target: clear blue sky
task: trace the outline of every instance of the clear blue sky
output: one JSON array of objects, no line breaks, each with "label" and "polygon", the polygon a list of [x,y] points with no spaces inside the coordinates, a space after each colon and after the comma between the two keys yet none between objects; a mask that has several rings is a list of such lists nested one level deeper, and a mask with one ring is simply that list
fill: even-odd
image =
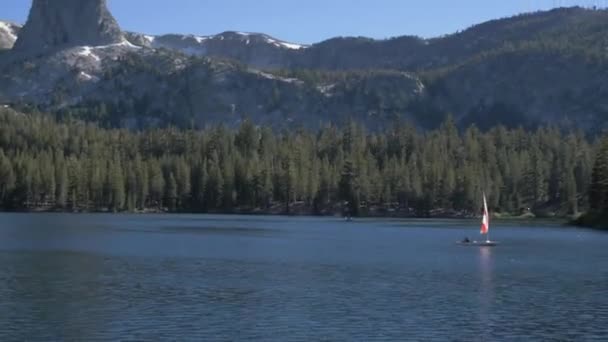
[{"label": "clear blue sky", "polygon": [[[232,30],[266,33],[284,40],[302,43],[312,43],[336,36],[364,36],[376,38],[385,38],[402,35],[414,35],[430,37],[451,33],[488,20],[509,16],[520,13],[563,6],[591,6],[606,7],[608,0],[326,0],[108,0],[110,8],[124,30],[153,34],[172,33],[188,33],[206,35]],[[25,23],[31,0],[2,0],[0,19]]]}]

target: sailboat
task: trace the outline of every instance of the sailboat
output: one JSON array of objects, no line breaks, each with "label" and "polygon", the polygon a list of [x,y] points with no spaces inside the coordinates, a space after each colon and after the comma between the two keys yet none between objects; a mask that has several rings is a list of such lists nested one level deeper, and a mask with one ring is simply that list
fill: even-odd
[{"label": "sailboat", "polygon": [[486,197],[484,192],[483,197],[483,213],[480,232],[481,236],[485,235],[486,239],[485,241],[469,241],[466,238],[465,241],[461,241],[460,244],[464,245],[479,246],[487,246],[492,247],[497,245],[498,243],[490,240],[489,229],[490,220]]}]

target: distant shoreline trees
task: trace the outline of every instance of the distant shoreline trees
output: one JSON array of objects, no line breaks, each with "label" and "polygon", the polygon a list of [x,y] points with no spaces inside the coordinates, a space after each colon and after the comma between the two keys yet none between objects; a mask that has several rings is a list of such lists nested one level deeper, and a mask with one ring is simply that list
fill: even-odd
[{"label": "distant shoreline trees", "polygon": [[598,210],[595,194],[588,200],[590,185],[600,184],[598,173],[608,172],[608,155],[598,157],[598,163],[606,158],[606,169],[594,164],[596,144],[589,142],[581,132],[562,132],[555,128],[541,128],[535,131],[499,127],[483,132],[473,126],[460,132],[450,118],[435,130],[421,133],[408,124],[397,124],[383,132],[369,132],[354,121],[343,127],[327,126],[318,131],[302,130],[278,133],[245,120],[237,129],[228,129],[220,125],[203,130],[156,129],[139,132],[103,128],[77,121],[62,123],[42,114],[20,115],[7,110],[0,112],[0,210],[33,210],[130,212],[148,210],[164,210],[174,212],[240,212],[332,214],[344,210],[347,204],[352,214],[426,216],[438,214],[474,214],[478,212],[481,192],[486,191],[492,212],[516,214],[528,208],[537,213],[574,214],[587,208]]}]

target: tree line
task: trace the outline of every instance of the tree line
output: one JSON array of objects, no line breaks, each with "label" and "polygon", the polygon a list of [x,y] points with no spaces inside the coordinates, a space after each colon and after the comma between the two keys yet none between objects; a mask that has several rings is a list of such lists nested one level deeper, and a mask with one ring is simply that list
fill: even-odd
[{"label": "tree line", "polygon": [[490,207],[497,213],[518,213],[529,210],[539,213],[574,214],[596,204],[588,196],[594,170],[595,154],[599,144],[589,140],[581,132],[564,132],[550,126],[531,131],[499,127],[483,132],[473,126],[460,131],[449,117],[437,130],[420,131],[407,123],[396,122],[391,128],[378,132],[370,132],[355,122],[339,127],[328,125],[317,131],[298,130],[276,132],[267,127],[258,127],[246,119],[235,130],[219,125],[201,130],[153,129],[138,132],[101,128],[94,124],[77,121],[60,122],[44,114],[21,114],[4,108],[0,113],[0,207],[5,210],[56,210],[115,211],[166,210],[176,212],[292,212],[301,209],[318,215],[347,209],[354,214],[383,214],[395,212],[406,215],[424,216],[444,213],[474,214],[478,212],[482,192],[486,192]]}]

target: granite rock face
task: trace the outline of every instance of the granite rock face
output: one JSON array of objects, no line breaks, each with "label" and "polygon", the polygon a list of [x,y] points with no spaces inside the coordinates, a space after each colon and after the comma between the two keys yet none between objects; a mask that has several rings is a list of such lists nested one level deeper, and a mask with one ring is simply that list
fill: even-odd
[{"label": "granite rock face", "polygon": [[27,22],[20,32],[14,47],[15,51],[31,53],[43,53],[51,50],[76,46],[99,46],[124,42],[123,34],[118,24],[107,8],[106,0],[34,0]]},{"label": "granite rock face", "polygon": [[17,38],[19,32],[21,28],[20,26],[10,22],[0,21],[0,50],[4,50],[12,48]]}]

